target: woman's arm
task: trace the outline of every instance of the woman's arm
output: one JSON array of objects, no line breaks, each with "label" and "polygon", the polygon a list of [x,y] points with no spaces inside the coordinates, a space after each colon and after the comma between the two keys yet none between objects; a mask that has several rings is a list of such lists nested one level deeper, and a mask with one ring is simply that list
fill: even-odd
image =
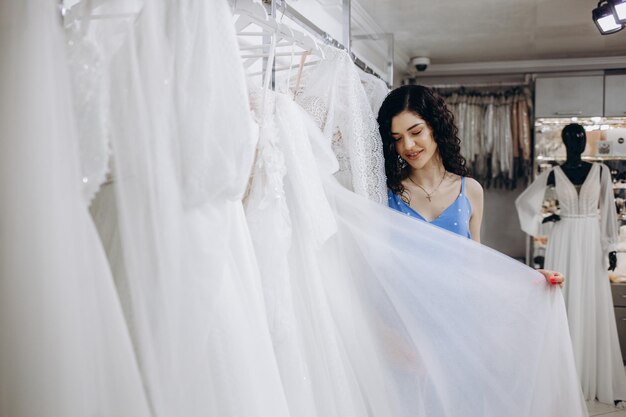
[{"label": "woman's arm", "polygon": [[472,213],[470,219],[470,228],[471,238],[477,242],[480,242],[480,234],[483,214],[484,198],[483,187],[474,179],[470,178],[466,178],[466,193],[472,208]]}]

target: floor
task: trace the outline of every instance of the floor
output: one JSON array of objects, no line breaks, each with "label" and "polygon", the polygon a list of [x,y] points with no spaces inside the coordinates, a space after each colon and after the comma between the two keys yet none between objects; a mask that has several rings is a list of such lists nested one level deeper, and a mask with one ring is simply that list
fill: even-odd
[{"label": "floor", "polygon": [[617,409],[614,407],[602,403],[594,402],[587,402],[587,406],[589,413],[590,417],[598,416],[615,417],[626,417],[626,409]]}]

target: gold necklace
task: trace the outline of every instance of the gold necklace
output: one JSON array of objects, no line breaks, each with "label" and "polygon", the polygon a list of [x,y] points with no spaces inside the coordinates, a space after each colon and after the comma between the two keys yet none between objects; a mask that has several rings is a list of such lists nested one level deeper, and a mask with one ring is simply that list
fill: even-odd
[{"label": "gold necklace", "polygon": [[446,174],[446,173],[445,169],[441,180],[439,183],[430,193],[420,185],[415,182],[411,177],[410,174],[408,177],[410,181],[418,187],[426,194],[426,197],[430,203],[431,201],[431,197],[438,189],[442,183],[445,178]]}]

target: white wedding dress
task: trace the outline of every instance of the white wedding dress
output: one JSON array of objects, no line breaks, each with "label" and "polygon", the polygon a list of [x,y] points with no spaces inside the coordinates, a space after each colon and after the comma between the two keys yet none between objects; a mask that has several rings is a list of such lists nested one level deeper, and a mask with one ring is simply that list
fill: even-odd
[{"label": "white wedding dress", "polygon": [[260,279],[241,200],[250,174],[256,143],[248,110],[249,106],[229,8],[225,1],[211,2],[189,0],[146,2],[136,20],[125,20],[127,34],[108,61],[111,143],[113,163],[113,184],[103,187],[91,207],[116,272],[119,291],[125,305],[153,414],[160,417],[289,416],[267,324]]},{"label": "white wedding dress", "polygon": [[0,92],[0,199],[0,326],[2,333],[0,346],[0,415],[15,417],[78,417],[93,416],[148,417],[150,413],[139,371],[105,256],[87,209],[89,197],[85,192],[74,114],[59,11],[55,2],[25,1],[0,3]]},{"label": "white wedding dress", "polygon": [[[365,120],[355,106],[349,113],[339,111],[342,95],[324,103],[334,106],[327,136],[291,101],[278,95],[273,108],[263,107],[257,164],[244,218],[242,199],[252,167],[256,144],[231,17],[225,1],[147,1],[136,18],[91,22],[88,32],[115,33],[116,47],[103,57],[105,80],[100,91],[107,95],[113,181],[95,197],[92,209],[105,237],[114,271],[125,271],[116,279],[132,328],[136,362],[108,267],[85,207],[91,194],[83,185],[77,142],[75,138],[60,29],[54,5],[0,3],[0,51],[7,66],[0,75],[1,92],[0,193],[2,200],[0,322],[4,334],[0,344],[0,412],[12,417],[156,416],[160,417],[419,416],[544,417],[585,415],[559,289],[547,286],[542,275],[498,253],[390,210],[377,202],[381,184],[380,145],[371,115]],[[333,154],[339,150],[357,153],[347,166],[356,194],[339,184],[333,175],[342,165]],[[261,278],[248,227],[254,228],[259,258],[268,255],[277,263],[261,262]],[[99,13],[112,13],[125,2],[95,2]],[[262,228],[279,223],[284,235]],[[325,84],[309,78],[307,88]],[[347,90],[353,98],[363,90]],[[114,217],[99,216],[115,209]],[[278,215],[265,207],[279,207]]]},{"label": "white wedding dress", "polygon": [[384,100],[390,91],[386,83],[382,80],[374,75],[362,71],[358,71],[364,91],[370,104],[373,115],[376,118]]},{"label": "white wedding dress", "polygon": [[[260,128],[259,145],[249,193],[246,200],[246,213],[260,267],[270,329],[291,416],[367,417],[370,404],[361,391],[361,385],[342,341],[342,330],[335,322],[327,293],[329,289],[320,269],[319,249],[336,230],[334,215],[325,194],[311,142],[324,142],[325,138],[307,114],[287,96],[269,91],[254,91],[253,102]],[[323,160],[331,162],[325,169],[325,175],[330,175],[337,169],[332,154],[327,154]],[[390,408],[384,406],[384,415],[394,415]],[[370,380],[383,382],[381,377]],[[383,409],[377,408],[379,416]]]},{"label": "white wedding dress", "polygon": [[514,416],[551,417],[556,415],[585,416],[586,410],[576,376],[563,301],[558,288],[547,285],[542,275],[518,262],[473,242],[407,217],[345,189],[332,174],[340,168],[329,141],[287,97],[268,92],[261,123],[261,137],[246,212],[260,262],[273,341],[292,415],[356,416]]},{"label": "white wedding dress", "polygon": [[619,345],[606,259],[609,251],[614,251],[617,243],[617,220],[609,167],[594,163],[579,192],[559,167],[542,173],[516,201],[520,222],[524,231],[531,235],[538,235],[538,228],[543,218],[541,209],[547,185],[547,179],[550,172],[554,173],[556,190],[560,208],[560,221],[555,223],[549,236],[545,259],[545,268],[562,272],[567,278],[564,294],[577,369],[584,394],[587,400],[597,400],[609,404],[626,398],[626,378]]}]

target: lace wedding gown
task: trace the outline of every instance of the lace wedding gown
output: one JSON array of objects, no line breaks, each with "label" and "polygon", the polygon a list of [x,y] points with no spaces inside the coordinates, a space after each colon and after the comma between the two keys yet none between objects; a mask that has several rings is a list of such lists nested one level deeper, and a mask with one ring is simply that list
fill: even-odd
[{"label": "lace wedding gown", "polygon": [[362,85],[371,107],[373,115],[376,118],[384,100],[390,91],[386,83],[379,78],[371,74],[362,71],[358,71]]},{"label": "lace wedding gown", "polygon": [[549,173],[553,171],[560,209],[561,220],[555,223],[549,236],[545,259],[545,267],[552,270],[561,271],[567,278],[564,294],[568,315],[570,331],[579,378],[586,400],[597,400],[609,404],[626,398],[626,378],[619,345],[606,259],[609,251],[614,251],[617,243],[617,220],[611,180],[608,167],[594,163],[579,192],[559,167],[543,173],[518,197],[516,204],[522,228],[529,235],[538,235],[538,228],[543,218],[541,210]]},{"label": "lace wedding gown", "polygon": [[325,59],[321,60],[315,67],[305,73],[303,80],[303,87],[298,91],[296,100],[313,118],[331,144],[339,163],[339,170],[336,174],[337,178],[345,187],[382,204],[386,204],[386,178],[384,168],[384,159],[381,141],[376,120],[360,80],[359,73],[347,52],[330,46],[323,46]]},{"label": "lace wedding gown", "polygon": [[0,74],[0,197],[3,201],[0,211],[0,325],[2,332],[0,348],[0,415],[16,417],[150,416],[148,404],[131,344],[106,259],[87,209],[89,197],[84,191],[75,122],[58,8],[53,1],[0,2],[0,56],[3,68]]}]

